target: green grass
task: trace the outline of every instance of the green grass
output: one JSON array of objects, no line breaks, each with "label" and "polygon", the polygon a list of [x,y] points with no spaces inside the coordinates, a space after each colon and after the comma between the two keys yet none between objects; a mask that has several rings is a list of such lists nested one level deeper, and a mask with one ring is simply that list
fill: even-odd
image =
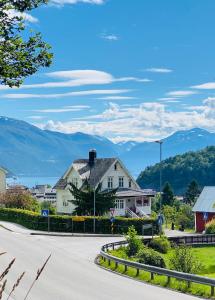
[{"label": "green grass", "polygon": [[[201,284],[191,283],[190,287],[186,282],[171,278],[171,280],[168,284],[167,276],[155,275],[153,280],[151,280],[150,273],[144,271],[140,271],[138,276],[136,276],[136,269],[129,267],[125,273],[125,266],[119,264],[117,269],[114,262],[109,265],[107,260],[105,261],[100,258],[100,264],[104,267],[139,280],[164,287],[167,287],[179,291],[206,298],[210,298],[210,294],[211,290],[209,286],[199,285]],[[192,250],[197,259],[201,261],[203,267],[199,274],[199,275],[208,277],[215,278],[215,246],[209,246],[205,247],[198,247],[192,248]],[[122,247],[117,250],[110,251],[110,254],[124,259],[129,259],[125,252],[125,249]],[[167,267],[171,266],[170,265],[170,259],[173,250],[169,250],[168,254],[160,254],[164,257]]]}]

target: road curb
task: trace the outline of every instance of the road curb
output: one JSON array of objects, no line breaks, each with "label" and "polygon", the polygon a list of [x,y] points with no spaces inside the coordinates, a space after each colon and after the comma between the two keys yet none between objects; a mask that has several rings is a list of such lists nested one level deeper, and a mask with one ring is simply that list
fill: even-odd
[{"label": "road curb", "polygon": [[123,237],[123,235],[116,235],[106,234],[108,235],[102,234],[80,234],[76,233],[72,234],[68,234],[64,233],[64,234],[53,233],[49,233],[31,232],[30,235],[34,235],[39,236],[37,235],[44,236],[50,236],[67,237]]}]

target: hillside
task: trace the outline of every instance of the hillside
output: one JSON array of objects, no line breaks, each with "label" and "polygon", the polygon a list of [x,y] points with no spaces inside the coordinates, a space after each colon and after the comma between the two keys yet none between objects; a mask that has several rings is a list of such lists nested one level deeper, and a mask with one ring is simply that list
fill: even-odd
[{"label": "hillside", "polygon": [[[80,132],[72,134],[67,134],[40,129],[26,122],[6,117],[0,117],[0,166],[4,166],[13,173],[17,175],[30,176],[61,176],[74,159],[87,157],[89,149],[93,148],[97,149],[98,157],[110,157],[117,156],[123,161],[127,168],[135,177],[148,166],[155,164],[159,159],[159,145],[153,142],[146,142],[138,143],[134,141],[123,142],[115,144],[106,138],[101,136],[85,134]],[[202,129],[196,128],[191,130],[177,132],[170,136],[164,139],[163,150],[163,157],[166,158],[192,150],[198,150],[208,146],[215,145],[215,134]]]},{"label": "hillside", "polygon": [[[188,152],[182,155],[177,155],[168,159],[164,160],[162,164],[162,172],[163,184],[167,181],[171,184],[176,194],[183,194],[191,180],[195,179],[199,184],[202,187],[206,185],[215,185],[215,148],[213,145],[202,150],[194,152]],[[160,164],[156,164],[151,167],[147,167],[139,176],[137,180],[142,188],[153,188],[159,191],[159,180]]]}]

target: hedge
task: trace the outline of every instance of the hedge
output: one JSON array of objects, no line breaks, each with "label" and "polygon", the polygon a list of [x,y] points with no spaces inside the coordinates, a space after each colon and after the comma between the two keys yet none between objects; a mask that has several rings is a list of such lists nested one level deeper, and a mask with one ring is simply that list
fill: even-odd
[{"label": "hedge", "polygon": [[[57,232],[65,232],[88,233],[93,233],[93,217],[85,216],[54,215],[50,215],[50,231]],[[43,231],[47,231],[48,226],[47,217],[44,217],[37,213],[30,211],[20,209],[0,208],[0,220],[5,221],[13,222],[24,226],[30,229]],[[118,234],[122,234],[127,233],[129,227],[134,225],[136,230],[138,234],[142,234],[142,225],[149,224],[153,224],[153,230],[155,234],[158,232],[157,224],[155,219],[151,218],[144,219],[130,218],[116,217],[114,224],[113,233]],[[109,218],[105,217],[96,217],[96,233],[111,233],[111,223]],[[151,229],[147,229],[149,230],[144,230],[144,234],[151,235]]]}]

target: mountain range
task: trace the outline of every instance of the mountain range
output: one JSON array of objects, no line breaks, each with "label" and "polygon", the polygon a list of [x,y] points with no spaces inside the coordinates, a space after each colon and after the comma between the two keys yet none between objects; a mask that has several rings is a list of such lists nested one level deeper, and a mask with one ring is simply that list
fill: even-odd
[{"label": "mountain range", "polygon": [[[127,168],[135,178],[147,166],[153,165],[159,161],[159,145],[153,142],[144,142],[138,143],[134,141],[123,142],[116,144],[106,138],[100,136],[87,134],[79,132],[71,134],[66,134],[58,132],[43,130],[26,122],[6,117],[0,117],[0,165],[6,168],[18,176],[61,176],[75,158],[87,158],[89,149],[96,148],[98,157],[118,157],[123,161]],[[188,151],[195,151],[211,145],[215,145],[215,134],[199,128],[183,131],[178,131],[163,140],[163,159],[179,154],[182,154]]]}]

